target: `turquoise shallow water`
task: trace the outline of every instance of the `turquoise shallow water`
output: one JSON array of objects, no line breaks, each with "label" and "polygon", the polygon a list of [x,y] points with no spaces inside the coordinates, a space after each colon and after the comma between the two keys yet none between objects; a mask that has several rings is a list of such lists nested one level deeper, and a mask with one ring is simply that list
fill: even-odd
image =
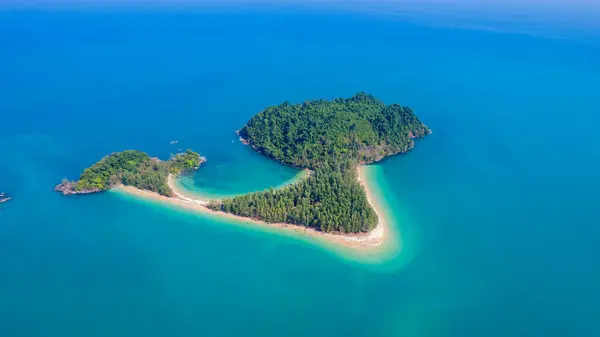
[{"label": "turquoise shallow water", "polygon": [[[268,158],[261,156],[256,156],[251,148],[243,145],[239,141],[237,136],[233,134],[231,142],[224,147],[225,156],[219,159],[218,163],[207,162],[202,168],[201,173],[194,172],[181,175],[173,181],[179,188],[192,196],[207,199],[213,199],[262,190],[268,187],[279,187],[293,182],[301,175],[301,171],[284,165],[278,165]],[[238,158],[244,158],[243,163]]]},{"label": "turquoise shallow water", "polygon": [[[389,19],[355,14],[193,13],[78,13],[56,12],[0,12],[0,188],[16,197],[0,211],[0,336],[425,336],[444,337],[517,336],[600,336],[599,243],[600,159],[597,106],[600,95],[600,50],[596,40],[587,44],[518,35],[419,26]],[[110,152],[133,147],[164,158],[179,148],[193,148],[208,158],[208,164],[182,184],[208,195],[234,194],[281,184],[297,174],[240,146],[233,132],[262,107],[280,102],[351,95],[359,91],[370,92],[386,101],[410,105],[435,132],[408,155],[393,157],[370,169],[372,178],[401,242],[401,251],[378,264],[358,262],[321,245],[115,193],[69,198],[56,195],[51,188],[65,176],[73,178],[84,168]]]}]

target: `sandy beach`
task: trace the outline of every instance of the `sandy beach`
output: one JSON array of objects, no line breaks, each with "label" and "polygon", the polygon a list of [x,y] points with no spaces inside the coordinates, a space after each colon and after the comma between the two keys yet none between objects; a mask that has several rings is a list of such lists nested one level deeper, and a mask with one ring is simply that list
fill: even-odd
[{"label": "sandy beach", "polygon": [[145,198],[149,198],[158,201],[164,202],[207,214],[211,214],[237,221],[279,229],[293,232],[311,237],[321,238],[329,242],[351,248],[364,249],[376,247],[380,245],[386,240],[388,232],[382,213],[381,209],[375,201],[373,194],[368,185],[364,170],[360,165],[357,169],[358,180],[365,189],[369,203],[376,213],[379,221],[375,229],[368,233],[364,234],[343,234],[325,233],[301,226],[291,224],[279,223],[267,223],[263,221],[238,216],[231,214],[211,210],[207,206],[210,201],[192,198],[183,191],[179,190],[173,182],[174,177],[170,176],[168,182],[175,195],[174,197],[166,197],[153,192],[142,190],[129,186],[120,186],[115,189]]}]

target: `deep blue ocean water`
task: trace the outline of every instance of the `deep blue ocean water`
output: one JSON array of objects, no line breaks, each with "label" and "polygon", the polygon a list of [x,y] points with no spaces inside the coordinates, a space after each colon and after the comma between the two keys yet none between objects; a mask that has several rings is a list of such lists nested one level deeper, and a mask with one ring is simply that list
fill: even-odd
[{"label": "deep blue ocean water", "polygon": [[[600,147],[598,101],[600,87],[600,44],[444,27],[422,26],[384,17],[359,14],[244,12],[231,13],[15,12],[0,12],[0,189],[15,197],[0,209],[0,336],[401,336],[412,337],[599,336],[600,298],[600,194]],[[400,254],[380,264],[364,264],[319,245],[115,193],[65,199],[51,190],[64,176],[71,178],[109,152],[135,148],[163,158],[180,148],[193,148],[209,160],[186,184],[201,194],[224,195],[276,186],[292,179],[297,172],[259,156],[237,142],[234,132],[265,105],[350,95],[365,90],[388,102],[410,105],[435,132],[407,155],[390,158],[372,169],[372,179],[385,201],[402,246]]]}]

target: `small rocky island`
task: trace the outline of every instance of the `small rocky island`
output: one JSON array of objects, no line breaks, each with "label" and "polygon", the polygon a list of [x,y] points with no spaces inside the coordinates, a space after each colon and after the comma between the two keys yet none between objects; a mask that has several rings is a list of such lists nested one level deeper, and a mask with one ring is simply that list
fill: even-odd
[{"label": "small rocky island", "polygon": [[4,203],[10,201],[12,198],[4,192],[0,192],[0,203]]},{"label": "small rocky island", "polygon": [[121,152],[115,152],[103,158],[98,162],[83,171],[78,181],[71,181],[65,179],[53,189],[65,195],[85,194],[101,192],[120,185],[132,186],[140,189],[155,192],[170,197],[174,195],[168,184],[168,178],[170,174],[179,174],[183,172],[197,169],[206,159],[197,153],[190,150],[174,155],[167,161],[163,161],[157,158],[152,158],[146,153],[135,150],[128,150]]}]

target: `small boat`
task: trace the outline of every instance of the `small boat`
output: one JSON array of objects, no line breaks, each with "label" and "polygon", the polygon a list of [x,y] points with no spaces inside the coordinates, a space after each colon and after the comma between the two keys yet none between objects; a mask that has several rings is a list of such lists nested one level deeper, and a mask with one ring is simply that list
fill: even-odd
[{"label": "small boat", "polygon": [[8,201],[12,199],[12,198],[5,193],[4,192],[0,192],[0,203],[3,203]]}]

